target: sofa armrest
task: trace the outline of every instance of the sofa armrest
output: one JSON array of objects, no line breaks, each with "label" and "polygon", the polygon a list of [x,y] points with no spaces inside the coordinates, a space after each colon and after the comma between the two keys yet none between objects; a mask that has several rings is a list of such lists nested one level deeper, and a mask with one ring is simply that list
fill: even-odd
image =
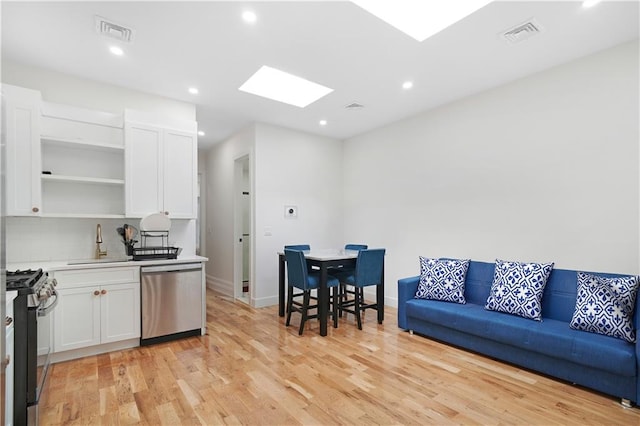
[{"label": "sofa armrest", "polygon": [[409,300],[413,299],[417,290],[420,276],[404,278],[398,280],[398,325],[400,328],[407,329],[406,308],[405,304]]}]

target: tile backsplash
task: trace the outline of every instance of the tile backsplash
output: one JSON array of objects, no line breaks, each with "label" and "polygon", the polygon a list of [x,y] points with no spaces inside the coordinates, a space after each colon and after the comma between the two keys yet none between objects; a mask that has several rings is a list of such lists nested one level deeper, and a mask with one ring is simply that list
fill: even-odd
[{"label": "tile backsplash", "polygon": [[[107,257],[117,258],[126,256],[125,247],[116,229],[126,223],[139,228],[140,219],[84,219],[62,218],[6,217],[6,255],[7,263],[14,263],[34,261],[52,261],[86,259],[94,258],[96,246],[96,225],[101,223],[103,242],[101,248],[107,251]],[[195,220],[174,220],[169,235],[169,245],[183,248],[182,255],[195,255],[195,239],[196,231]]]}]

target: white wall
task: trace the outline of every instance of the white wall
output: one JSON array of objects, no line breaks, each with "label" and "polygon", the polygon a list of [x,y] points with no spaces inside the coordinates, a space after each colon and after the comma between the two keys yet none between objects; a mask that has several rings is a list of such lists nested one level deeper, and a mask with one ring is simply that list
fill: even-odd
[{"label": "white wall", "polygon": [[[234,249],[236,245],[234,235],[234,165],[236,159],[246,155],[253,155],[253,150],[255,139],[255,126],[250,126],[222,143],[216,145],[207,152],[206,159],[206,174],[207,178],[206,187],[206,252],[209,259],[206,266],[207,280],[207,286],[216,290],[228,296],[233,296],[234,262]],[[251,197],[254,193],[250,189]]]},{"label": "white wall", "polygon": [[[164,115],[180,120],[195,120],[196,114],[195,105],[120,87],[105,84],[26,65],[2,61],[2,82],[41,91],[43,100],[116,113],[121,113],[127,108]],[[104,240],[109,256],[124,256],[124,250],[115,229],[125,223],[138,227],[140,219],[79,219],[41,218],[15,218],[9,217],[6,221],[7,262],[41,261],[91,258],[94,254],[95,246],[95,230],[98,223],[102,224]],[[173,220],[169,241],[183,248],[183,254],[195,254],[195,221],[183,220]]]},{"label": "white wall", "polygon": [[[27,263],[89,259],[95,256],[96,242],[96,225],[101,223],[103,240],[102,249],[107,251],[108,258],[124,258],[126,254],[124,246],[116,229],[126,223],[139,228],[140,219],[84,219],[52,218],[8,217],[6,221],[6,229],[7,263]],[[172,220],[172,225],[170,233],[170,245],[183,248],[182,255],[195,254],[195,220]]]},{"label": "white wall", "polygon": [[386,294],[388,303],[395,304],[397,300],[396,280],[419,273],[418,256],[456,257],[487,261],[495,260],[554,261],[557,268],[639,274],[639,122],[638,45],[635,41],[534,75],[419,115],[346,141],[344,149],[345,179],[344,202],[346,239],[386,247]]},{"label": "white wall", "polygon": [[[278,276],[277,254],[285,244],[308,243],[317,248],[335,247],[344,244],[342,238],[342,203],[341,199],[342,161],[342,143],[337,140],[258,123],[208,151],[207,171],[208,179],[207,201],[207,253],[210,259],[207,265],[208,285],[229,296],[233,296],[234,266],[234,252],[237,246],[234,236],[234,161],[245,155],[250,154],[250,195],[254,208],[251,233],[251,253],[253,260],[250,283],[251,287],[251,304],[258,307],[276,304]],[[284,219],[284,205],[297,205],[300,213],[296,219]]]},{"label": "white wall", "polygon": [[[251,295],[254,306],[276,305],[278,276],[277,252],[282,251],[285,244],[310,244],[312,248],[332,248],[344,245],[342,222],[343,217],[342,194],[342,142],[334,139],[257,123],[256,131],[254,190],[255,198],[255,288]],[[298,218],[285,218],[284,213],[285,204],[298,206]]]}]

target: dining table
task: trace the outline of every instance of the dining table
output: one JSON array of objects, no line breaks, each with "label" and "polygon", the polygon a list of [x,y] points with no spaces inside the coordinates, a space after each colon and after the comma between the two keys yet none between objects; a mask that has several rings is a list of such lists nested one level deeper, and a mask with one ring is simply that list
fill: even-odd
[{"label": "dining table", "polygon": [[[318,290],[318,317],[320,324],[320,336],[327,336],[327,330],[329,298],[329,291],[327,285],[327,281],[331,269],[349,266],[355,268],[358,256],[358,250],[334,249],[314,249],[306,251],[303,251],[307,264],[318,269],[320,280]],[[286,261],[284,252],[278,252],[279,273],[278,296],[279,306],[278,313],[281,318],[285,315],[285,289]],[[381,282],[376,288],[376,296],[378,323],[382,323],[384,316],[384,267]]]}]

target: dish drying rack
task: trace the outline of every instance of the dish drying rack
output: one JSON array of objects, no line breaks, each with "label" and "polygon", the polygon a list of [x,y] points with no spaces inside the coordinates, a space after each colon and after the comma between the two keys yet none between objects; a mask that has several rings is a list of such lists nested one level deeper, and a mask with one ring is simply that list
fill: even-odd
[{"label": "dish drying rack", "polygon": [[181,248],[169,246],[169,231],[145,231],[140,231],[141,247],[133,247],[133,260],[146,260],[169,259],[176,259],[181,251]]}]

